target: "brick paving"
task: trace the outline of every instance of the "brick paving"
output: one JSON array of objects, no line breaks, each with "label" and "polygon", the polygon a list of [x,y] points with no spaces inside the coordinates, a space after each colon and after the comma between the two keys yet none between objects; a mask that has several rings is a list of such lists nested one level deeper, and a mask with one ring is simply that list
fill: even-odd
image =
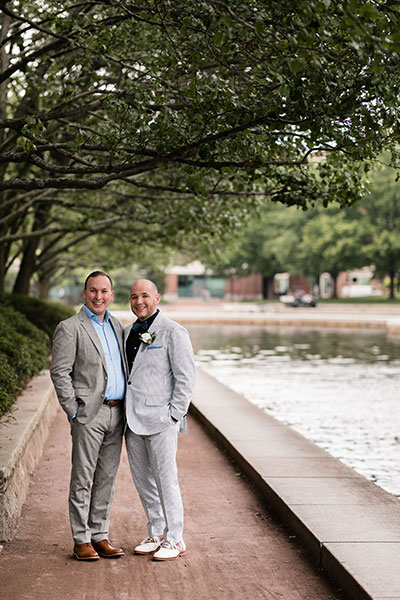
[{"label": "brick paving", "polygon": [[271,600],[331,600],[343,598],[340,592],[315,569],[296,539],[262,504],[237,468],[214,443],[193,418],[189,416],[189,434],[180,437],[178,457],[181,484],[185,508],[185,539],[188,549],[186,556],[170,563],[156,563],[150,557],[132,555],[132,547],[146,535],[144,514],[131,480],[125,450],[118,476],[111,521],[110,540],[126,549],[126,557],[112,560],[101,559],[91,563],[79,562],[72,557],[72,543],[67,514],[67,501],[70,453],[69,428],[63,413],[59,410],[50,431],[40,463],[34,474],[15,537],[3,546],[0,556],[0,597],[16,600],[109,598],[119,600],[131,599],[156,600],[251,600],[259,598]]}]

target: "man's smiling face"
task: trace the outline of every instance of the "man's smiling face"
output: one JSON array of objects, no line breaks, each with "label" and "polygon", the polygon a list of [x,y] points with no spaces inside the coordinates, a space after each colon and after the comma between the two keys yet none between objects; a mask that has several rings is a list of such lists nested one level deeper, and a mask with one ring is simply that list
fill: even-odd
[{"label": "man's smiling face", "polygon": [[83,292],[83,295],[87,308],[99,317],[102,322],[108,306],[114,297],[114,292],[112,291],[110,279],[103,275],[97,275],[99,276],[89,278],[87,282],[86,288]]},{"label": "man's smiling face", "polygon": [[155,313],[157,309],[157,306],[160,300],[160,294],[158,294],[156,286],[150,280],[138,280],[132,285],[130,297],[131,311],[137,316],[140,321],[144,321]]}]

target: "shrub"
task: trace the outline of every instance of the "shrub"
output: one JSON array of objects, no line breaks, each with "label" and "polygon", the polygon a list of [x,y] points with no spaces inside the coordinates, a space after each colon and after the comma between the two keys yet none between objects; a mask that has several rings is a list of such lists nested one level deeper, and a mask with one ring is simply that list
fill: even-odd
[{"label": "shrub", "polygon": [[28,321],[26,317],[9,306],[0,306],[0,337],[1,341],[0,360],[0,415],[9,409],[20,391],[25,385],[27,381],[45,367],[49,347],[47,334]]},{"label": "shrub", "polygon": [[15,371],[9,363],[8,357],[0,350],[0,416],[10,409],[21,388],[18,378]]},{"label": "shrub", "polygon": [[46,332],[51,340],[56,327],[59,322],[75,314],[75,309],[60,303],[44,301],[36,298],[21,294],[2,294],[0,297],[0,302],[2,305],[11,306],[21,313],[25,315],[29,321],[35,325],[40,329]]},{"label": "shrub", "polygon": [[46,302],[29,296],[12,294],[2,294],[0,300],[0,416],[10,409],[18,394],[24,387],[28,380],[38,373],[45,367],[52,336],[59,321],[71,316],[76,312],[71,308],[57,302]]}]

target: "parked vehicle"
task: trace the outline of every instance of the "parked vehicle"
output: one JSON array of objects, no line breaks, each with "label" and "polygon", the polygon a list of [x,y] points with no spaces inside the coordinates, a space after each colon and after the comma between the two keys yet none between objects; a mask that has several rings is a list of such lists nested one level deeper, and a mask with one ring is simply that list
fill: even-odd
[{"label": "parked vehicle", "polygon": [[300,289],[301,290],[297,290],[292,294],[288,294],[280,296],[279,300],[287,306],[296,307],[315,307],[317,304],[317,297],[312,293],[306,292]]}]

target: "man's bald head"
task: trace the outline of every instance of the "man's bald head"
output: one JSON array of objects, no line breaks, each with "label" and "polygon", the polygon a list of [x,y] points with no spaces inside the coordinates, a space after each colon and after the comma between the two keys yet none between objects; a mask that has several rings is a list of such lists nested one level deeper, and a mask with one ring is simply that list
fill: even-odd
[{"label": "man's bald head", "polygon": [[131,287],[130,298],[131,310],[142,322],[151,316],[157,311],[157,307],[160,300],[160,295],[156,286],[155,283],[147,279],[140,279],[135,281]]}]

